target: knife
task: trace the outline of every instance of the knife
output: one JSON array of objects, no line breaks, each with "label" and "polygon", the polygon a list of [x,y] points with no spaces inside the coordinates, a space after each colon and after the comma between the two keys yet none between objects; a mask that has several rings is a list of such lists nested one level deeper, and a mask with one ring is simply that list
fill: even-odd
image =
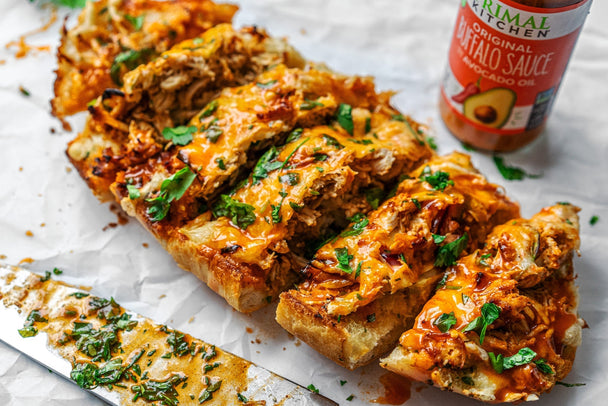
[{"label": "knife", "polygon": [[332,401],[248,361],[202,341],[124,309],[113,301],[97,297],[50,278],[50,272],[42,276],[17,267],[0,265],[0,340],[61,376],[77,384],[111,405],[146,404],[159,401],[163,405],[196,404],[304,405],[338,405]]}]

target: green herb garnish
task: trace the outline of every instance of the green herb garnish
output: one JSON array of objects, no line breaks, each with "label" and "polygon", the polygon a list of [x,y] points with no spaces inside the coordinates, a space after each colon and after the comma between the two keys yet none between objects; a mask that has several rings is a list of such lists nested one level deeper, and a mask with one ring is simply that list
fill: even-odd
[{"label": "green herb garnish", "polygon": [[362,233],[365,228],[369,223],[368,218],[362,213],[358,213],[349,219],[353,224],[347,229],[340,234],[340,237],[347,237],[356,236]]},{"label": "green herb garnish", "polygon": [[276,82],[277,84],[277,80],[270,80],[270,81],[263,83],[257,82],[256,85],[257,86],[260,88],[264,89],[268,89],[272,87]]},{"label": "green herb garnish", "polygon": [[449,314],[444,313],[437,318],[433,323],[442,333],[445,333],[456,324],[457,320],[456,320],[454,312],[447,313]]},{"label": "green herb garnish", "polygon": [[188,144],[193,141],[193,136],[197,131],[197,126],[179,126],[174,128],[167,127],[162,130],[162,134],[165,139],[170,140],[173,144],[183,146]]},{"label": "green herb garnish", "polygon": [[589,223],[592,226],[596,224],[599,220],[599,216],[595,215],[594,215],[590,218]]},{"label": "green herb garnish", "polygon": [[254,168],[252,172],[252,183],[256,184],[267,177],[269,172],[280,168],[284,164],[280,161],[275,160],[279,153],[276,148],[273,146],[265,152],[260,158]]},{"label": "green herb garnish", "polygon": [[214,217],[227,217],[241,229],[246,229],[247,227],[255,222],[256,216],[254,212],[255,208],[249,204],[243,203],[233,199],[228,195],[222,194],[218,202],[213,206],[212,211]]},{"label": "green herb garnish", "polygon": [[543,175],[535,174],[530,174],[526,173],[523,169],[516,167],[506,165],[503,158],[495,155],[494,154],[493,159],[496,166],[503,178],[507,180],[522,180],[527,177],[528,178],[539,178]]},{"label": "green herb garnish", "polygon": [[432,174],[431,168],[428,166],[424,168],[424,169],[420,177],[421,180],[426,182],[431,185],[433,189],[438,191],[442,191],[449,185],[454,186],[454,181],[449,179],[449,173],[442,171],[438,171]]},{"label": "green herb garnish", "polygon": [[338,262],[337,268],[349,274],[353,272],[353,270],[350,265],[350,261],[355,257],[348,253],[348,248],[344,247],[334,249],[334,251]]},{"label": "green herb garnish", "polygon": [[315,108],[316,107],[323,107],[325,106],[321,103],[317,101],[306,99],[305,99],[303,103],[300,106],[300,110],[311,110]]},{"label": "green herb garnish", "polygon": [[343,103],[339,105],[337,113],[337,120],[340,126],[345,130],[351,135],[353,135],[354,125],[352,115],[352,106]]},{"label": "green herb garnish", "polygon": [[510,369],[516,366],[524,365],[532,361],[537,354],[534,351],[527,347],[524,347],[515,354],[511,356],[505,357],[501,354],[495,354],[492,352],[488,352],[490,359],[491,364],[494,369],[497,373],[501,373],[505,370]]},{"label": "green herb garnish", "polygon": [[486,332],[487,327],[495,321],[500,316],[501,309],[493,303],[485,303],[481,309],[481,316],[478,317],[471,321],[463,331],[464,332],[473,331],[477,331],[479,335],[480,344],[482,344],[484,340]]},{"label": "green herb garnish", "polygon": [[126,14],[125,13],[125,18],[135,29],[137,31],[141,30],[144,20],[144,15],[141,15],[136,17]]},{"label": "green herb garnish", "polygon": [[210,102],[207,105],[199,115],[199,119],[203,119],[212,115],[217,109],[219,105],[218,100],[214,100]]},{"label": "green herb garnish", "polygon": [[162,182],[159,194],[154,198],[146,199],[146,201],[149,205],[147,209],[147,214],[155,221],[159,221],[165,218],[169,210],[171,202],[175,200],[179,200],[190,186],[196,177],[196,174],[191,171],[188,167],[184,167],[173,175]]},{"label": "green herb garnish", "polygon": [[340,149],[344,148],[344,146],[338,142],[338,140],[331,136],[327,134],[322,134],[323,138],[328,146],[330,146]]},{"label": "green herb garnish", "polygon": [[318,389],[312,384],[311,384],[307,386],[307,390],[308,389],[313,392],[317,394],[319,394],[319,389]]},{"label": "green herb garnish", "polygon": [[370,188],[372,189],[368,189],[364,192],[367,201],[373,209],[377,209],[379,206],[384,196],[384,192],[383,189],[379,188]]},{"label": "green herb garnish", "polygon": [[459,238],[451,242],[440,247],[438,251],[436,259],[434,265],[440,267],[450,266],[454,264],[459,256],[463,251],[466,247],[468,240],[468,236],[466,232]]}]

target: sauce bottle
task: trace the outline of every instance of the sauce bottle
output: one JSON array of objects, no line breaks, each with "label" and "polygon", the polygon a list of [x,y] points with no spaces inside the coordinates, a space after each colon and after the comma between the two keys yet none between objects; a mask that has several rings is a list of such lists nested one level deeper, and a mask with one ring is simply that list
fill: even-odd
[{"label": "sauce bottle", "polygon": [[537,137],[543,130],[571,54],[591,4],[591,0],[461,0],[448,58],[448,66],[441,85],[440,113],[448,129],[463,142],[481,149],[495,151],[511,151],[526,145]]}]

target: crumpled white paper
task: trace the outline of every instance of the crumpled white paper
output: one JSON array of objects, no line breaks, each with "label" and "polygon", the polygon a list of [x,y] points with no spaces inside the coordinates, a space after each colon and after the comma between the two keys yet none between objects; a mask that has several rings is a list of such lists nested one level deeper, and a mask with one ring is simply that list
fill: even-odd
[{"label": "crumpled white paper", "polygon": [[[3,0],[0,4],[0,80],[0,252],[3,263],[16,264],[27,257],[36,260],[24,266],[39,273],[57,267],[65,272],[57,278],[72,284],[92,286],[94,294],[114,298],[125,307],[217,345],[305,386],[313,383],[323,394],[341,404],[367,404],[385,393],[379,377],[386,372],[375,364],[350,373],[284,332],[274,321],[274,305],[249,316],[234,312],[225,302],[190,274],[178,268],[161,247],[133,219],[125,226],[107,226],[118,221],[108,205],[100,205],[65,157],[65,146],[75,134],[64,132],[58,122],[49,116],[55,53],[36,53],[24,59],[14,59],[14,49],[5,49],[3,45],[47,21],[51,10],[39,8],[25,0]],[[537,405],[601,405],[608,396],[608,346],[604,345],[608,336],[608,274],[604,269],[608,263],[608,85],[608,27],[602,19],[608,15],[608,3],[595,1],[578,43],[545,135],[524,150],[506,156],[507,163],[523,167],[530,173],[543,173],[542,178],[509,183],[500,177],[489,155],[473,153],[474,163],[493,181],[504,185],[509,195],[520,202],[525,217],[557,201],[569,201],[581,207],[582,257],[576,260],[581,299],[580,312],[592,328],[585,330],[574,368],[565,381],[587,383],[584,387],[571,388],[559,387],[541,398]],[[323,62],[341,72],[376,76],[378,88],[399,91],[393,101],[402,111],[432,126],[441,154],[462,148],[441,123],[437,109],[438,90],[459,0],[414,1],[312,0],[301,2],[282,0],[242,1],[236,25],[254,24],[267,28],[272,35],[286,36],[309,59]],[[0,343],[0,405],[97,405],[101,401]],[[457,405],[477,405],[475,401],[414,383],[408,405],[432,405],[441,402]],[[50,30],[27,39],[32,44],[57,45],[61,18]],[[75,131],[82,127],[83,116],[72,119]],[[601,217],[595,227],[588,224],[592,214]],[[18,91],[20,84],[32,93],[27,98]]]}]

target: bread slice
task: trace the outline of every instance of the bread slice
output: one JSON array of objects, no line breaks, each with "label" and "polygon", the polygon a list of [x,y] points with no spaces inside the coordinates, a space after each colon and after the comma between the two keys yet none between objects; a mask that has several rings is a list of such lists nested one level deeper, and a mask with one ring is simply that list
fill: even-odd
[{"label": "bread slice", "polygon": [[161,153],[169,143],[161,134],[165,128],[185,124],[225,87],[242,85],[249,82],[270,65],[285,62],[288,66],[303,67],[303,61],[297,52],[282,40],[277,40],[254,28],[244,28],[237,32],[228,24],[220,24],[210,29],[199,37],[181,42],[150,63],[142,65],[124,76],[125,84],[121,89],[106,89],[97,101],[88,107],[90,113],[83,131],[69,143],[67,155],[100,200],[111,201],[110,185],[115,181],[118,172],[145,162]]},{"label": "bread slice", "polygon": [[[402,168],[409,169],[432,154],[429,148],[420,144],[401,122],[393,120],[386,115],[373,113],[368,135],[352,136],[337,126],[319,126],[305,129],[284,146],[277,149],[273,147],[262,157],[245,183],[215,203],[210,212],[200,216],[180,228],[175,236],[166,241],[167,249],[183,267],[193,272],[224,297],[236,309],[247,312],[254,310],[273,300],[296,281],[298,275],[293,271],[301,268],[311,245],[315,247],[333,227],[340,228],[347,223],[346,218],[362,212],[369,212],[372,208],[365,196],[365,190],[374,187],[386,187],[397,177]],[[393,137],[399,128],[401,140],[396,143]]]},{"label": "bread slice", "polygon": [[320,249],[303,272],[306,279],[295,288],[283,293],[277,311],[277,321],[290,332],[329,358],[350,369],[366,364],[392,348],[396,342],[404,326],[409,326],[441,276],[441,269],[455,259],[462,250],[470,251],[478,248],[493,225],[518,216],[519,207],[506,198],[499,186],[488,183],[471,164],[469,157],[458,152],[444,157],[437,157],[410,173],[410,177],[399,184],[394,197],[390,198],[366,218],[354,224]]},{"label": "bread slice", "polygon": [[380,361],[383,367],[408,377],[487,402],[496,403],[538,399],[538,395],[549,390],[570,372],[577,347],[581,344],[581,328],[584,323],[577,313],[578,296],[573,273],[572,258],[579,246],[577,207],[567,204],[560,204],[544,209],[529,220],[517,219],[495,228],[483,248],[470,254],[448,270],[444,284],[426,304],[417,318],[413,328],[402,335],[399,344],[390,355]]},{"label": "bread slice", "polygon": [[53,114],[60,119],[86,109],[89,102],[97,98],[105,89],[120,86],[124,73],[140,64],[147,62],[181,41],[197,36],[218,23],[230,23],[238,7],[228,4],[216,4],[209,0],[148,1],[144,0],[99,0],[88,2],[79,16],[77,25],[68,30],[64,25],[60,45],[57,52],[58,63],[57,78],[54,85],[55,97],[51,102]]}]

